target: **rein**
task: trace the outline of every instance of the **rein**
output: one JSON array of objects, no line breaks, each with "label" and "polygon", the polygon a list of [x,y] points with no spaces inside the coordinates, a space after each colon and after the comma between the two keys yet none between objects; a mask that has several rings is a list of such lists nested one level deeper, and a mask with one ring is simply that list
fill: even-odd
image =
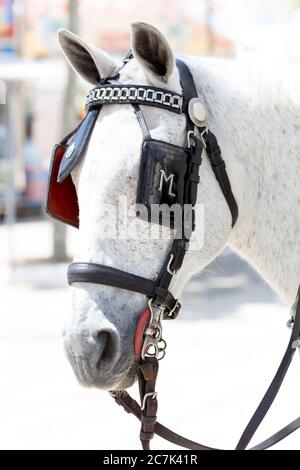
[{"label": "rein", "polygon": [[[181,268],[196,224],[194,207],[196,203],[202,155],[204,148],[211,166],[231,213],[233,228],[238,217],[238,207],[232,191],[225,164],[216,138],[207,125],[205,108],[199,99],[191,72],[182,60],[177,59],[176,64],[179,71],[183,95],[161,88],[138,85],[125,85],[118,82],[119,74],[104,80],[89,92],[86,106],[87,114],[80,126],[63,140],[54,150],[52,160],[47,201],[47,211],[50,215],[71,225],[78,226],[78,207],[76,191],[69,174],[82,158],[102,106],[112,104],[130,104],[138,120],[143,138],[137,201],[147,208],[146,220],[164,225],[163,219],[151,219],[150,209],[153,204],[166,204],[170,207],[175,202],[183,209],[181,216],[169,220],[177,234],[179,223],[184,229],[180,237],[174,239],[168,254],[156,279],[149,279],[108,266],[91,263],[78,262],[70,264],[68,271],[68,283],[83,282],[106,285],[143,294],[148,298],[148,307],[140,316],[136,331],[134,350],[138,365],[137,372],[141,405],[137,403],[125,390],[110,391],[111,397],[129,413],[133,414],[141,423],[140,438],[143,449],[150,449],[150,439],[156,434],[173,443],[192,450],[217,450],[182,437],[157,422],[157,394],[155,387],[158,371],[158,361],[164,357],[166,344],[162,336],[162,320],[177,318],[181,305],[169,290],[172,279]],[[290,341],[276,374],[263,398],[244,431],[236,447],[237,451],[246,449],[257,429],[265,417],[277,394],[299,343],[300,329],[300,315],[299,288],[290,323],[292,330]],[[152,139],[140,105],[157,107],[186,115],[186,143],[184,148]],[[267,449],[300,427],[300,418],[297,419],[266,440],[249,450]],[[59,204],[64,191],[69,195],[63,209]],[[124,66],[132,57],[132,53],[124,61]],[[73,201],[70,207],[67,200]],[[188,210],[190,217],[185,217]]]},{"label": "rein", "polygon": [[[134,415],[141,423],[140,439],[144,450],[149,450],[149,446],[150,440],[155,434],[174,444],[190,450],[225,450],[211,447],[195,442],[180,435],[172,431],[156,421],[157,401],[157,394],[155,391],[155,383],[158,371],[158,361],[154,358],[146,358],[146,360],[140,362],[138,376],[141,404],[141,406],[124,390],[110,392],[117,404],[123,407],[125,411]],[[260,403],[243,432],[234,450],[266,450],[285,438],[295,431],[300,427],[300,417],[299,417],[260,443],[247,449],[250,442],[269,410],[277,395],[288,370],[296,350],[300,344],[300,304],[299,300],[300,288],[299,288],[294,306],[295,310],[295,314],[291,316],[290,325],[292,328],[291,336],[286,351],[274,377]]]}]

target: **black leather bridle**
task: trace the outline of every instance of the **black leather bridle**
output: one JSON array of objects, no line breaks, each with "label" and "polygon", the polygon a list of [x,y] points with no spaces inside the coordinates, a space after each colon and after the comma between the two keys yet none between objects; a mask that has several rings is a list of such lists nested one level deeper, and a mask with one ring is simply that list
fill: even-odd
[{"label": "black leather bridle", "polygon": [[[234,227],[238,216],[238,207],[231,189],[224,162],[215,136],[208,128],[206,122],[198,122],[189,111],[189,104],[198,97],[193,78],[187,65],[181,60],[177,60],[176,64],[180,74],[180,79],[183,95],[155,87],[122,84],[118,81],[119,75],[107,79],[102,82],[88,94],[87,115],[71,143],[67,146],[68,139],[76,133],[72,133],[61,143],[66,147],[59,168],[56,172],[58,182],[63,182],[82,156],[102,106],[108,104],[131,104],[141,127],[144,142],[152,142],[140,105],[159,107],[173,112],[185,114],[187,138],[185,152],[186,163],[182,196],[182,202],[192,211],[188,223],[184,217],[181,221],[185,225],[182,237],[174,239],[164,263],[156,279],[152,280],[104,265],[80,262],[70,264],[68,271],[68,281],[70,285],[76,282],[102,284],[143,294],[148,298],[149,307],[141,314],[136,334],[135,351],[138,366],[137,370],[141,401],[141,406],[124,390],[110,391],[116,402],[128,412],[134,414],[141,422],[140,440],[144,449],[149,449],[149,443],[155,433],[175,444],[194,450],[215,450],[184,438],[166,428],[156,421],[157,399],[155,384],[158,371],[158,360],[163,357],[166,344],[162,338],[161,319],[176,319],[180,309],[180,303],[172,294],[169,289],[173,276],[181,269],[195,225],[194,207],[197,199],[197,190],[200,180],[199,173],[204,147],[214,173],[230,210]],[[291,319],[292,333],[285,355],[271,384],[235,448],[241,450],[246,449],[255,432],[267,413],[276,396],[296,349],[299,345],[300,323],[299,291]],[[251,449],[260,450],[268,448],[288,435],[300,426],[300,417],[280,431]],[[66,222],[76,225],[71,216]],[[48,207],[50,215],[60,218]],[[133,55],[129,55],[124,63],[131,59]],[[48,196],[48,206],[52,198]]]}]

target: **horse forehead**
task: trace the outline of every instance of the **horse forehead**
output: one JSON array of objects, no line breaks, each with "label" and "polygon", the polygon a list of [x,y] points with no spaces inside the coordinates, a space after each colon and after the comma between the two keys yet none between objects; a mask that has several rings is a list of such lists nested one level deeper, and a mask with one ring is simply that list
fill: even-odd
[{"label": "horse forehead", "polygon": [[140,146],[142,141],[141,133],[132,110],[127,107],[119,105],[111,105],[102,109],[89,141],[84,159],[80,163],[72,172],[72,176],[76,186],[83,180],[87,179],[92,182],[98,178],[96,182],[101,185],[102,181],[113,174],[118,172],[125,167],[129,167],[135,155],[138,160]]},{"label": "horse forehead", "polygon": [[114,149],[118,147],[119,149],[127,145],[132,145],[133,142],[142,140],[140,129],[132,108],[130,105],[123,105],[117,104],[103,107],[96,123],[91,137],[88,149],[94,149],[94,146],[103,146]]},{"label": "horse forehead", "polygon": [[[93,130],[87,150],[85,158],[80,167],[81,168],[85,167],[85,171],[100,172],[102,177],[106,174],[110,174],[123,169],[130,168],[139,161],[140,151],[142,140],[142,133],[133,109],[130,105],[112,105],[103,107]],[[184,133],[179,131],[185,128],[185,117],[181,115],[173,115],[167,110],[156,109],[156,108],[143,107],[143,113],[147,124],[153,138],[160,139],[176,144],[181,144],[184,137]]]}]

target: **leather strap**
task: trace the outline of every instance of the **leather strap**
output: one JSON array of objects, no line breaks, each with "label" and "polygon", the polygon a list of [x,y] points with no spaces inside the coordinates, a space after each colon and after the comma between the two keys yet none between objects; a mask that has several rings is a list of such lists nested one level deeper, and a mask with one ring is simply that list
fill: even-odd
[{"label": "leather strap", "polygon": [[291,434],[299,428],[300,428],[300,417],[299,417],[293,421],[276,433],[274,434],[269,438],[265,440],[259,444],[254,446],[249,450],[265,450],[273,446]]},{"label": "leather strap", "polygon": [[77,262],[71,264],[68,268],[67,276],[69,285],[71,285],[75,282],[86,282],[105,285],[136,292],[148,296],[152,296],[155,289],[155,282],[151,280],[108,266],[92,263]]},{"label": "leather strap", "polygon": [[285,377],[296,350],[299,346],[300,328],[300,305],[299,298],[300,286],[299,288],[296,301],[297,302],[296,311],[293,323],[293,326],[290,339],[285,353],[277,371],[271,383],[259,405],[245,429],[236,447],[237,450],[245,449],[263,420],[277,395],[283,381]]},{"label": "leather strap", "polygon": [[[154,428],[154,432],[159,436],[170,442],[185,448],[192,450],[218,450],[213,448],[199,444],[195,442],[185,438],[167,428],[158,422],[156,422]],[[137,419],[141,421],[141,408],[139,404],[125,391],[111,391],[110,393],[113,398],[117,404],[123,407],[126,412],[134,415]]]},{"label": "leather strap", "polygon": [[[186,203],[194,207],[197,201],[198,185],[200,182],[200,175],[199,177],[201,162],[202,164],[203,143],[200,138],[195,136],[192,140],[192,144],[189,150],[190,156],[189,167],[187,171],[187,175],[186,190],[185,199]],[[194,229],[194,227],[191,228]]]},{"label": "leather strap", "polygon": [[[154,427],[155,434],[171,443],[190,450],[226,450],[201,444],[186,438],[172,431],[157,421]],[[285,438],[293,432],[300,428],[300,417],[267,439],[249,449],[250,450],[265,450],[273,446]],[[126,412],[134,415],[137,419],[141,421],[141,406],[125,391],[112,391],[110,394],[118,405],[123,407]]]},{"label": "leather strap", "polygon": [[132,104],[133,109],[136,116],[142,132],[143,140],[150,139],[151,139],[151,137],[150,132],[143,114],[139,105],[137,104]]},{"label": "leather strap", "polygon": [[105,285],[139,293],[151,298],[159,298],[160,304],[165,305],[168,310],[172,311],[178,302],[171,293],[164,287],[157,285],[157,282],[152,280],[123,271],[109,266],[92,263],[82,262],[76,262],[69,265],[67,275],[69,286],[76,282],[81,282]]},{"label": "leather strap", "polygon": [[188,109],[188,105],[191,99],[197,97],[198,95],[195,85],[193,77],[189,68],[185,63],[185,62],[180,59],[176,59],[176,65],[179,71],[180,75],[180,81],[183,92],[183,100],[182,111],[186,114],[187,120],[187,124],[188,130],[194,129],[194,124],[191,120],[189,116]]},{"label": "leather strap", "polygon": [[[235,224],[238,216],[238,207],[232,192],[231,187],[227,173],[225,163],[221,156],[221,152],[216,138],[212,132],[205,128],[200,128],[199,131],[202,135],[206,145],[206,150],[211,163],[212,168],[232,214],[232,228]],[[193,131],[194,127],[194,124],[191,120],[188,111],[188,105],[191,99],[198,96],[193,77],[189,68],[182,60],[178,59],[175,62],[180,73],[180,80],[183,91],[183,112],[185,112],[187,120],[187,127],[188,131]],[[192,197],[195,201],[195,192]],[[199,181],[196,174],[196,181]]]},{"label": "leather strap", "polygon": [[[300,303],[299,298],[300,286],[299,288],[296,300],[296,308],[291,336],[286,351],[278,369],[267,391],[253,416],[246,427],[236,447],[236,450],[245,450],[268,411],[277,395],[295,352],[299,346],[300,328]],[[199,444],[175,433],[157,422],[154,427],[155,433],[172,443],[191,450],[222,450]],[[250,450],[264,450],[272,446],[289,435],[300,427],[300,416],[298,418],[264,441],[249,449]],[[110,392],[117,403],[122,406],[128,413],[132,413],[141,421],[141,408],[130,396],[125,390],[119,392]],[[143,396],[141,400],[143,403]]]},{"label": "leather strap", "polygon": [[232,192],[230,182],[226,170],[226,166],[224,161],[221,155],[221,151],[216,138],[214,134],[208,129],[200,129],[200,133],[202,133],[203,138],[205,142],[207,154],[211,164],[212,169],[214,173],[222,191],[231,212],[232,218],[232,227],[234,226],[237,220],[238,216],[238,207],[236,201]]},{"label": "leather strap", "polygon": [[140,439],[144,450],[150,450],[150,440],[154,437],[156,420],[157,409],[158,405],[156,396],[155,387],[158,371],[158,362],[156,358],[152,357],[139,363],[138,373],[139,387],[141,403],[141,409],[140,420],[141,422]]}]

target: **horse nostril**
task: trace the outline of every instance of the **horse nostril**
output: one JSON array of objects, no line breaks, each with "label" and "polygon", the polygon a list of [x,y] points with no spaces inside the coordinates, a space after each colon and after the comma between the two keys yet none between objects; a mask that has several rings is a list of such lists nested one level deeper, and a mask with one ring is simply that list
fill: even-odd
[{"label": "horse nostril", "polygon": [[113,348],[112,346],[111,335],[106,331],[102,331],[96,334],[95,342],[99,349],[100,357],[99,356],[99,361],[104,361],[108,358],[111,353]]},{"label": "horse nostril", "polygon": [[117,361],[119,357],[120,347],[120,341],[118,333],[114,331],[102,330],[95,333],[94,336],[95,353],[94,357],[96,364],[96,368],[99,370],[104,368],[109,369],[113,368]]}]

